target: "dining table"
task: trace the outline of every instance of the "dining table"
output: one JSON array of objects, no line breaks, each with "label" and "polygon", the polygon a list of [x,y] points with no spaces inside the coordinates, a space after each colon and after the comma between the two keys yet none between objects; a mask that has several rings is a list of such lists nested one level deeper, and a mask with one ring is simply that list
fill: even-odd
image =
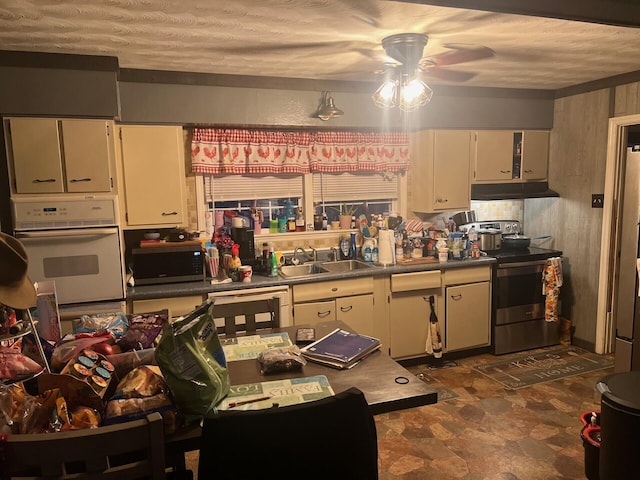
[{"label": "dining table", "polygon": [[[354,386],[363,392],[372,414],[376,415],[400,410],[433,404],[437,403],[437,392],[414,375],[383,351],[377,350],[370,354],[350,369],[339,369],[309,361],[299,370],[266,374],[261,373],[260,363],[255,359],[228,361],[227,366],[231,385],[239,385],[322,375],[326,377],[334,393],[339,393]],[[200,425],[196,423],[178,429],[165,437],[165,454],[168,466],[172,466],[176,469],[184,468],[184,453],[200,449]],[[293,344],[297,328],[310,327],[314,328],[318,339],[338,328],[354,331],[344,323],[339,321],[330,321],[309,325],[299,325],[260,330],[258,334],[286,332]]]}]

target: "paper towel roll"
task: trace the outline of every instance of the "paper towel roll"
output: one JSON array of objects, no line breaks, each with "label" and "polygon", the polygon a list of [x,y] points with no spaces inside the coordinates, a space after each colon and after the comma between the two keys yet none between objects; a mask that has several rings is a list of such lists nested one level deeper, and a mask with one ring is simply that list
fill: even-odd
[{"label": "paper towel roll", "polygon": [[379,238],[379,242],[378,263],[381,265],[391,265],[395,264],[394,252],[395,250],[395,245],[394,230],[381,230],[378,232]]}]

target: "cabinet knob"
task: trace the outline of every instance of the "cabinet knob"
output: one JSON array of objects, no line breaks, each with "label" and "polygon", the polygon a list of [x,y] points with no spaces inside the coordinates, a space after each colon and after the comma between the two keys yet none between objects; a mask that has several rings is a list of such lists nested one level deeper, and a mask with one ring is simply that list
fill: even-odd
[{"label": "cabinet knob", "polygon": [[326,316],[330,315],[331,311],[329,309],[328,311],[318,312],[317,311],[317,316],[320,318],[326,317]]},{"label": "cabinet knob", "polygon": [[341,307],[341,311],[343,312],[347,312],[351,310],[352,310],[353,306],[344,306],[346,307]]},{"label": "cabinet knob", "polygon": [[457,301],[462,299],[462,294],[459,294],[455,295],[451,295],[451,299]]},{"label": "cabinet knob", "polygon": [[35,179],[34,178],[33,183],[55,183],[56,181],[56,180],[52,178],[47,178],[49,179]]},{"label": "cabinet knob", "polygon": [[506,174],[511,173],[511,170],[500,170],[500,173]]},{"label": "cabinet knob", "polygon": [[525,173],[534,173],[534,171],[529,169],[530,170],[524,170]]},{"label": "cabinet knob", "polygon": [[83,178],[79,179],[71,179],[70,182],[71,183],[87,182],[91,182],[92,179],[90,178]]},{"label": "cabinet knob", "polygon": [[162,216],[173,216],[178,214],[178,212],[174,211],[172,212],[162,212]]}]

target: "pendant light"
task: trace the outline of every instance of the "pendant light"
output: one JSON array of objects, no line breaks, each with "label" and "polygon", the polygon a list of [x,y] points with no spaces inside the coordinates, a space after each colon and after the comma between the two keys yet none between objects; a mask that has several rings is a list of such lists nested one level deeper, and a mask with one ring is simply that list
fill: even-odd
[{"label": "pendant light", "polygon": [[321,120],[326,121],[332,118],[341,116],[345,113],[335,106],[334,102],[333,97],[330,96],[328,91],[322,91],[322,97],[321,102],[314,116],[321,119]]}]

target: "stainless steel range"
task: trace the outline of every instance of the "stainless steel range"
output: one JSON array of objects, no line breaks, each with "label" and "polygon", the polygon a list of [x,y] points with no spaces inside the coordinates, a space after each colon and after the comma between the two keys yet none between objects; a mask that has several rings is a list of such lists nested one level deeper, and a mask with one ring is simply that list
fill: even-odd
[{"label": "stainless steel range", "polygon": [[[545,298],[542,292],[542,274],[548,259],[562,256],[562,251],[534,247],[520,248],[505,248],[503,244],[501,249],[490,253],[497,261],[493,274],[492,315],[492,340],[493,352],[498,355],[558,344],[558,323],[544,321]],[[465,225],[461,229],[468,230],[473,226],[476,230],[485,229],[496,229],[501,231],[503,235],[512,234],[522,234],[519,220],[492,220]]]}]

